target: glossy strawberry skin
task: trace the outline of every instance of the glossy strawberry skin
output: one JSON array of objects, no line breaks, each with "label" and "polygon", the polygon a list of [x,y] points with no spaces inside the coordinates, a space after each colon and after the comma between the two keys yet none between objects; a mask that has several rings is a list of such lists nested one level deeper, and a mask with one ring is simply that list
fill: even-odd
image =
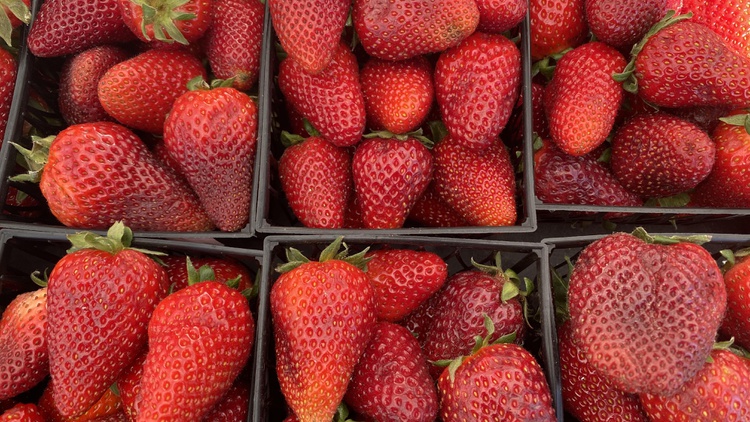
[{"label": "glossy strawberry skin", "polygon": [[336,146],[347,147],[358,143],[364,130],[366,116],[363,97],[359,82],[359,72],[356,58],[344,43],[339,43],[336,49],[330,65],[317,75],[308,74],[296,61],[287,58],[280,63],[278,79],[280,90],[288,102],[310,122],[321,135]]},{"label": "glossy strawberry skin", "polygon": [[693,13],[692,21],[706,25],[719,35],[730,48],[734,49],[737,53],[750,58],[750,3],[743,0],[681,0],[684,14],[689,11]]},{"label": "glossy strawberry skin", "polygon": [[519,0],[506,1],[502,0],[476,0],[480,15],[480,18],[477,30],[483,32],[499,34],[514,28],[523,20],[528,10],[527,1]]},{"label": "glossy strawberry skin", "polygon": [[403,141],[396,139],[370,138],[358,145],[352,160],[352,175],[357,199],[362,211],[362,219],[366,228],[375,229],[398,228],[402,227],[412,206],[424,191],[432,179],[433,163],[431,152],[416,138],[409,138]]},{"label": "glossy strawberry skin", "polygon": [[18,404],[0,415],[0,422],[10,422],[14,421],[23,422],[45,422],[45,419],[35,404],[28,403],[30,404]]},{"label": "glossy strawberry skin", "polygon": [[[172,12],[190,14],[194,15],[193,19],[181,20],[174,20],[174,24],[188,42],[193,43],[201,38],[211,25],[212,21],[213,0],[189,0],[174,8]],[[146,42],[170,44],[175,41],[158,41],[154,34],[153,24],[144,24],[143,7],[130,0],[118,0],[122,20],[132,33],[142,41]],[[142,3],[150,5],[160,11],[165,2],[157,0],[147,0]],[[171,40],[170,36],[164,31],[165,38]],[[143,29],[145,25],[146,35]]]},{"label": "glossy strawberry skin", "polygon": [[436,96],[443,121],[452,137],[467,148],[482,151],[491,145],[508,122],[519,93],[521,84],[521,70],[520,53],[517,47],[504,36],[480,33],[474,33],[455,47],[443,53],[438,60],[435,71],[435,82]]},{"label": "glossy strawberry skin", "polygon": [[131,128],[157,134],[163,134],[165,120],[176,99],[188,90],[187,82],[198,76],[207,77],[206,72],[199,60],[191,54],[184,51],[151,50],[111,67],[101,78],[98,85],[98,93],[101,104],[106,112],[122,124]]},{"label": "glossy strawberry skin", "polygon": [[209,231],[213,226],[201,208],[196,197],[183,182],[157,162],[142,142],[130,131],[116,123],[99,122],[71,126],[60,132],[50,147],[49,157],[40,182],[40,188],[53,214],[66,226],[80,228],[105,229],[120,219],[134,230],[165,231]]},{"label": "glossy strawberry skin", "polygon": [[412,207],[409,214],[408,219],[426,227],[464,227],[469,226],[469,223],[444,201],[436,191],[433,184],[430,184]]},{"label": "glossy strawberry skin", "polygon": [[592,33],[596,36],[597,40],[605,43],[623,52],[629,52],[633,45],[639,41],[647,31],[667,13],[667,0],[618,0],[586,0],[585,5],[586,21]]},{"label": "glossy strawberry skin", "polygon": [[569,48],[573,48],[584,43],[588,32],[588,27],[585,20],[585,0],[530,0],[529,5],[531,52],[532,60],[539,60],[547,56],[559,53]]},{"label": "glossy strawberry skin", "polygon": [[745,348],[750,348],[750,258],[744,257],[738,259],[735,265],[725,272],[724,277],[727,293],[727,313],[722,324],[721,330],[728,335],[735,338],[735,343]]},{"label": "glossy strawberry skin", "polygon": [[10,112],[17,72],[17,62],[14,56],[9,51],[0,51],[0,140],[4,136]]}]

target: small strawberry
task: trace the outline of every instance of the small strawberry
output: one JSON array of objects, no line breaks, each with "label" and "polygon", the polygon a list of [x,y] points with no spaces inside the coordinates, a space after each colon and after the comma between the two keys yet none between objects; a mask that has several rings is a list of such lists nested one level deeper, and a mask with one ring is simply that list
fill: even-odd
[{"label": "small strawberry", "polygon": [[479,22],[480,15],[475,0],[388,0],[384,2],[378,0],[354,0],[352,10],[353,23],[359,40],[367,53],[371,56],[386,60],[402,60],[425,54],[443,51],[456,45],[475,31]]},{"label": "small strawberry", "polygon": [[621,51],[628,52],[648,31],[651,27],[664,17],[667,11],[667,0],[585,0],[585,7],[586,20],[591,31],[597,40],[605,43]]},{"label": "small strawberry", "polygon": [[[239,262],[227,257],[192,257],[190,260],[193,267],[198,269],[202,267],[207,266],[212,269],[214,276],[214,281],[220,283],[237,282],[236,289],[241,292],[253,287],[253,279],[247,268]],[[169,279],[170,289],[173,291],[177,291],[187,287],[190,281],[191,273],[188,269],[187,256],[170,255],[165,257],[160,258],[164,265]]]},{"label": "small strawberry", "polygon": [[436,191],[432,182],[413,205],[407,218],[426,227],[464,227],[469,226],[469,223],[444,201]]},{"label": "small strawberry", "polygon": [[21,404],[19,403],[0,415],[0,422],[9,422],[13,421],[24,422],[47,422],[35,404]]},{"label": "small strawberry", "polygon": [[533,60],[539,60],[551,55],[560,53],[567,49],[574,48],[584,43],[588,34],[588,28],[585,18],[585,0],[530,0],[529,5],[530,31],[531,55]]},{"label": "small strawberry", "polygon": [[186,45],[200,39],[208,29],[212,23],[213,0],[118,0],[120,10],[123,21],[134,35],[144,42],[165,43],[177,42]]},{"label": "small strawberry", "polygon": [[294,249],[288,249],[287,256],[291,262],[277,269],[283,273],[272,286],[270,296],[276,355],[276,370],[282,392],[288,404],[301,421],[324,421],[332,418],[345,393],[352,373],[369,340],[376,321],[374,293],[366,274],[351,262],[362,264],[362,253],[349,257],[346,261],[337,253],[343,238],[339,238],[321,253],[319,261],[309,261]]},{"label": "small strawberry", "polygon": [[750,3],[744,0],[680,0],[682,4],[682,13],[692,12],[693,16],[691,20],[705,25],[718,34],[724,41],[728,47],[732,48],[738,53],[750,58]]},{"label": "small strawberry", "polygon": [[4,49],[0,49],[0,140],[4,136],[10,113],[17,73],[17,60],[11,53]]},{"label": "small strawberry", "polygon": [[727,292],[727,312],[721,327],[721,331],[729,336],[734,338],[737,344],[745,348],[750,348],[750,255],[746,255],[747,251],[741,251],[744,253],[733,254],[729,255],[731,258],[725,268],[724,279]]},{"label": "small strawberry", "polygon": [[514,28],[521,22],[526,15],[528,10],[527,2],[523,0],[475,0],[480,14],[480,18],[477,30],[483,32],[499,34]]}]

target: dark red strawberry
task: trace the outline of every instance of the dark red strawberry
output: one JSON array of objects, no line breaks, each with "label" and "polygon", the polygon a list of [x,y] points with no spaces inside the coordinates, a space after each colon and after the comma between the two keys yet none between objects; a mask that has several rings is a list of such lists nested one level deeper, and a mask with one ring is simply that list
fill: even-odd
[{"label": "dark red strawberry", "polygon": [[[253,279],[248,269],[243,265],[237,261],[227,257],[191,257],[191,264],[196,270],[207,265],[214,272],[214,281],[225,284],[236,279],[237,283],[236,289],[242,292],[246,289],[252,288],[253,284]],[[187,268],[187,256],[180,256],[173,255],[159,258],[164,264],[169,280],[171,291],[177,291],[187,287],[190,279],[190,275]]]},{"label": "dark red strawberry", "polygon": [[356,195],[352,193],[349,195],[349,199],[344,216],[344,228],[361,229],[365,228],[364,224],[362,220],[362,210]]},{"label": "dark red strawberry", "polygon": [[434,184],[430,184],[412,207],[407,219],[428,227],[462,227],[469,226],[469,223],[462,217],[441,198],[434,188]]},{"label": "dark red strawberry", "polygon": [[123,373],[117,381],[116,385],[119,392],[123,410],[127,416],[128,421],[134,421],[137,416],[137,397],[140,390],[140,382],[143,372],[143,365],[146,358],[147,350],[144,350]]},{"label": "dark red strawberry", "polygon": [[[524,140],[524,115],[525,113],[523,105],[524,101],[522,89],[509,121],[500,137],[509,148],[522,147]],[[548,124],[545,112],[544,98],[545,86],[533,81],[531,87],[532,99],[532,134],[536,133],[540,138],[549,139],[549,131]]]},{"label": "dark red strawberry", "polygon": [[11,53],[4,49],[0,49],[0,136],[4,137],[6,127],[8,122],[15,85],[17,73],[17,62],[15,58]]},{"label": "dark red strawberry", "polygon": [[547,56],[559,53],[584,43],[588,34],[588,29],[585,17],[585,0],[530,0],[529,5],[531,53],[533,60],[539,60]]},{"label": "dark red strawberry", "polygon": [[249,404],[251,396],[249,387],[242,382],[236,381],[225,395],[220,402],[216,404],[209,414],[205,416],[203,420],[207,422],[233,422],[244,421],[248,420]]},{"label": "dark red strawberry", "polygon": [[523,0],[475,0],[480,14],[480,20],[477,29],[479,31],[499,34],[514,28],[521,22],[526,15],[528,8],[527,2]]},{"label": "dark red strawberry", "polygon": [[692,12],[693,16],[691,20],[706,25],[720,36],[728,47],[732,48],[738,53],[750,58],[750,3],[743,0],[679,0],[682,4],[682,13]]},{"label": "dark red strawberry", "polygon": [[24,422],[46,422],[44,417],[35,404],[28,403],[30,404],[18,404],[14,406],[0,415],[0,422],[9,422],[13,421]]},{"label": "dark red strawberry", "polygon": [[734,338],[737,344],[745,348],[750,349],[750,256],[743,253],[742,256],[733,257],[725,268],[724,279],[727,292],[727,313],[722,323],[721,331],[729,336]]},{"label": "dark red strawberry", "polygon": [[585,0],[585,7],[586,20],[591,31],[597,40],[605,43],[621,51],[628,52],[648,31],[654,25],[667,13],[667,0]]},{"label": "dark red strawberry", "polygon": [[201,38],[211,25],[212,19],[213,0],[118,0],[123,21],[134,35],[144,42],[167,43],[178,42],[185,45],[194,42]]}]

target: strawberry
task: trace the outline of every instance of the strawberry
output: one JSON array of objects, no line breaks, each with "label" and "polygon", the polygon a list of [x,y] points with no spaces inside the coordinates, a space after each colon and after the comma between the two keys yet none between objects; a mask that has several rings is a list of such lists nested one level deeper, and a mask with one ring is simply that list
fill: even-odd
[{"label": "strawberry", "polygon": [[618,129],[612,142],[612,154],[610,164],[613,174],[627,190],[643,197],[665,197],[678,194],[693,188],[708,176],[715,162],[716,149],[710,137],[698,127],[681,119],[662,113],[647,115],[640,115],[630,120]]},{"label": "strawberry", "polygon": [[386,60],[402,60],[425,54],[443,51],[456,45],[475,31],[479,22],[480,15],[476,3],[471,0],[389,0],[385,2],[378,0],[354,0],[352,10],[353,23],[357,36],[366,52],[371,56]]},{"label": "strawberry", "polygon": [[206,79],[206,72],[199,60],[189,53],[181,51],[151,50],[111,67],[101,78],[98,87],[99,100],[105,111],[121,123],[130,128],[158,134],[162,134],[166,117],[176,99],[188,90],[187,83],[198,75]]},{"label": "strawberry", "polygon": [[[720,270],[711,255],[702,247],[694,243],[682,242],[670,245],[650,243],[630,234],[616,233],[596,241],[585,248],[576,262],[570,280],[568,303],[574,340],[580,346],[592,367],[611,382],[614,387],[625,392],[667,395],[673,394],[700,370],[709,354],[726,307],[727,296]],[[657,239],[649,238],[642,229],[638,234],[652,242]]]},{"label": "strawberry", "polygon": [[413,205],[407,218],[421,225],[429,227],[462,227],[469,226],[469,223],[462,217],[441,198],[434,188],[434,183],[431,183]]},{"label": "strawberry", "polygon": [[49,362],[46,337],[47,327],[47,287],[35,291],[21,294],[15,297],[3,312],[0,321],[0,374],[0,400],[11,398],[34,387],[46,377],[49,371]]},{"label": "strawberry", "polygon": [[438,60],[435,71],[435,82],[436,96],[443,122],[454,140],[473,150],[480,151],[489,147],[496,139],[508,121],[520,90],[521,72],[520,52],[513,42],[501,35],[475,33],[464,40],[457,46],[443,53]]},{"label": "strawberry", "polygon": [[706,363],[700,371],[680,388],[676,394],[668,397],[645,394],[641,395],[641,401],[646,412],[652,422],[666,422],[687,420],[699,422],[720,421],[744,421],[750,419],[750,360],[736,355],[728,350],[715,350],[711,352],[711,361]]},{"label": "strawberry", "polygon": [[310,137],[304,140],[300,137],[288,136],[289,142],[296,142],[284,151],[278,163],[281,185],[290,206],[295,215],[305,227],[326,228],[340,228],[344,225],[345,213],[352,188],[351,168],[350,167],[351,159],[347,150],[338,147],[320,137]]},{"label": "strawberry", "polygon": [[217,422],[229,422],[246,421],[248,416],[250,397],[250,390],[243,382],[235,382],[219,403],[217,403],[211,411],[205,416],[204,421]]},{"label": "strawberry", "polygon": [[567,154],[578,156],[587,154],[603,143],[612,129],[623,98],[623,90],[619,84],[612,79],[612,74],[620,71],[626,66],[626,60],[617,50],[600,42],[589,42],[567,53],[560,59],[555,69],[553,78],[545,90],[545,108],[551,139]]},{"label": "strawberry", "polygon": [[417,308],[442,287],[447,277],[447,264],[435,253],[424,251],[415,251],[403,249],[373,251],[367,254],[369,259],[367,275],[375,293],[376,301],[376,315],[379,320],[394,322],[401,320]]},{"label": "strawberry", "polygon": [[204,81],[202,86],[177,98],[164,124],[164,143],[171,156],[178,162],[180,171],[198,196],[203,207],[213,222],[220,230],[230,232],[239,230],[247,224],[250,212],[253,167],[255,159],[257,124],[257,106],[249,96],[231,87],[222,87],[210,89]]},{"label": "strawberry", "polygon": [[24,422],[45,422],[45,419],[35,404],[23,404],[19,403],[0,415],[0,422],[9,422],[13,421]]},{"label": "strawberry", "polygon": [[664,17],[667,11],[667,0],[585,0],[585,13],[587,24],[597,40],[605,43],[619,50],[628,52],[632,46],[642,39],[651,27]]},{"label": "strawberry", "polygon": [[725,267],[724,279],[727,292],[727,313],[722,323],[721,331],[734,338],[737,344],[745,348],[750,348],[750,292],[750,258],[744,253],[736,257],[732,254],[732,258]]},{"label": "strawberry", "polygon": [[134,35],[144,42],[152,41],[156,43],[169,43],[176,42],[187,45],[201,38],[211,25],[212,17],[213,0],[118,0],[120,10],[123,21]]},{"label": "strawberry", "polygon": [[134,421],[137,416],[137,399],[140,388],[140,382],[143,372],[143,368],[148,350],[144,350],[122,374],[116,383],[117,389],[119,393],[123,409],[129,421]]},{"label": "strawberry", "polygon": [[350,194],[348,204],[345,211],[344,216],[344,223],[343,227],[346,228],[361,229],[365,228],[364,223],[362,219],[362,210],[358,200],[355,194]]},{"label": "strawberry", "polygon": [[82,422],[87,421],[108,422],[113,419],[117,421],[126,419],[118,417],[121,415],[124,416],[121,412],[122,403],[118,395],[109,387],[100,398],[84,412],[78,416],[72,417],[64,416],[56,405],[53,398],[54,383],[48,384],[39,400],[38,405],[41,412],[46,422]]},{"label": "strawberry", "polygon": [[[513,112],[505,129],[501,134],[501,138],[511,149],[522,146],[524,141],[524,121],[525,117],[523,91],[522,90],[516,103]],[[544,96],[545,86],[533,81],[531,85],[532,119],[532,132],[545,139],[549,139],[549,132],[547,119],[545,113]]]},{"label": "strawberry", "polygon": [[429,374],[427,362],[417,341],[406,328],[387,322],[379,322],[373,329],[372,338],[355,368],[345,399],[350,408],[367,419],[388,422],[412,421],[417,422],[430,422],[436,419],[438,408],[437,391]]},{"label": "strawberry", "polygon": [[6,126],[7,126],[14,92],[17,73],[17,63],[16,59],[11,53],[4,49],[0,49],[0,137],[4,137]]},{"label": "strawberry", "polygon": [[83,123],[113,120],[104,110],[99,100],[97,88],[99,80],[111,67],[127,59],[129,55],[125,50],[115,46],[107,45],[94,47],[77,54],[66,61],[61,69],[59,88],[59,98],[58,102],[61,115],[68,125]]},{"label": "strawberry", "polygon": [[269,0],[269,8],[273,27],[283,49],[301,70],[309,74],[319,74],[331,64],[340,53],[339,43],[349,12],[351,0]]},{"label": "strawberry", "polygon": [[77,53],[97,45],[125,42],[133,40],[134,36],[124,23],[120,14],[118,0],[78,0],[74,1],[64,0],[50,0],[43,3],[29,31],[27,41],[29,49],[36,57],[54,57]]},{"label": "strawberry", "polygon": [[567,49],[574,48],[584,43],[588,34],[588,28],[585,18],[585,0],[529,0],[530,33],[531,53],[532,60],[539,60],[547,56],[560,53]]},{"label": "strawberry", "polygon": [[750,3],[743,0],[682,0],[682,13],[689,12],[693,13],[692,21],[704,24],[718,34],[730,48],[734,49],[737,53],[750,58]]},{"label": "strawberry", "polygon": [[221,79],[233,78],[232,87],[242,91],[246,91],[253,87],[258,79],[260,67],[260,56],[265,8],[263,2],[256,0],[214,0],[213,23],[206,36],[207,40],[206,53],[214,76]]},{"label": "strawberry", "polygon": [[434,98],[434,91],[431,64],[422,56],[396,62],[372,58],[365,64],[360,73],[360,82],[366,111],[368,127],[374,130],[384,130],[397,134],[404,134],[418,128],[424,121],[431,109]]},{"label": "strawberry", "polygon": [[[253,280],[251,275],[247,268],[239,262],[227,257],[191,257],[191,265],[197,269],[206,266],[210,267],[213,271],[214,275],[214,281],[221,283],[227,283],[237,279],[237,290],[242,291],[252,288],[253,284]],[[172,255],[161,258],[168,276],[171,290],[176,291],[180,290],[188,286],[190,277],[190,272],[187,267],[187,256],[182,256]]]},{"label": "strawberry", "polygon": [[404,135],[405,139],[382,137],[372,137],[359,144],[352,159],[352,175],[357,199],[362,211],[362,219],[366,228],[374,229],[397,228],[402,227],[412,206],[424,191],[431,180],[433,168],[432,156],[428,148],[418,139]]},{"label": "strawberry", "polygon": [[276,352],[276,370],[282,393],[293,412],[302,422],[331,420],[346,391],[352,373],[369,340],[376,321],[374,293],[366,274],[351,262],[362,265],[362,253],[349,257],[345,262],[338,251],[342,241],[341,236],[320,254],[319,261],[308,261],[298,250],[288,249],[288,256],[291,262],[278,269],[283,272],[271,288],[270,301]]},{"label": "strawberry", "polygon": [[508,151],[499,140],[482,152],[477,152],[467,149],[449,136],[438,143],[433,151],[434,157],[434,186],[439,195],[471,225],[486,226],[507,226],[515,224],[517,216],[515,198],[515,178]]},{"label": "strawberry", "polygon": [[345,147],[354,145],[360,141],[365,125],[365,108],[359,81],[359,73],[356,58],[343,42],[337,45],[330,65],[316,75],[309,74],[298,62],[288,57],[279,64],[278,84],[282,93],[291,106],[303,115],[322,136],[337,146]]},{"label": "strawberry", "polygon": [[479,10],[480,18],[477,30],[483,32],[494,33],[499,34],[514,28],[521,22],[526,15],[528,8],[527,2],[523,0],[475,0]]}]

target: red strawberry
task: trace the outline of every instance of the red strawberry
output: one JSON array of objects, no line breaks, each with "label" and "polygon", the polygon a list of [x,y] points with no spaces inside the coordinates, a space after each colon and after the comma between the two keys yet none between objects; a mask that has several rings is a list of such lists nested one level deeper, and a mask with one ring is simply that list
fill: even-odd
[{"label": "red strawberry", "polygon": [[568,300],[574,339],[584,352],[589,363],[618,389],[626,392],[668,395],[673,394],[702,367],[711,349],[726,306],[726,292],[720,270],[711,255],[703,248],[693,243],[682,242],[668,246],[646,242],[630,234],[618,233],[602,238],[585,248],[576,262],[570,280]]},{"label": "red strawberry", "polygon": [[424,422],[434,421],[437,415],[438,403],[437,391],[429,374],[428,365],[417,341],[406,328],[387,322],[379,322],[373,329],[372,338],[355,368],[345,399],[350,408],[367,419],[383,422],[399,422],[403,421]]},{"label": "red strawberry", "polygon": [[374,290],[376,299],[376,315],[379,320],[394,322],[399,321],[416,309],[431,296],[441,288],[447,277],[447,264],[435,253],[424,251],[416,251],[404,249],[373,251],[366,256],[369,258],[367,275]]},{"label": "red strawberry", "polygon": [[462,227],[469,226],[469,223],[462,217],[441,198],[434,188],[434,184],[430,184],[412,207],[407,219],[428,227]]},{"label": "red strawberry", "polygon": [[[290,206],[295,215],[305,227],[326,228],[340,228],[344,225],[345,213],[352,188],[351,170],[350,165],[351,159],[347,150],[337,147],[321,137],[310,137],[286,148],[279,161],[279,174],[281,185]],[[290,137],[294,143],[300,141],[302,137],[294,138]]]},{"label": "red strawberry", "polygon": [[678,194],[693,188],[708,176],[714,164],[716,152],[714,144],[707,134],[691,123],[663,113],[636,116],[618,129],[612,142],[612,153],[610,166],[614,175],[626,189],[643,197],[665,197]]},{"label": "red strawberry", "polygon": [[[280,269],[283,273],[271,287],[270,302],[274,331],[276,358],[276,370],[282,392],[287,402],[300,421],[324,421],[332,418],[345,393],[352,373],[369,340],[376,321],[374,292],[365,273],[351,263],[342,260],[337,254],[343,238],[339,238],[321,253],[319,262],[313,261],[304,262],[299,251],[289,249],[289,256],[297,258]],[[348,261],[361,263],[361,254],[350,257]]]},{"label": "red strawberry", "polygon": [[43,2],[30,30],[27,41],[30,51],[35,55],[41,57],[61,56],[80,52],[97,45],[130,41],[134,39],[133,35],[124,23],[120,14],[118,0],[50,0]]},{"label": "red strawberry", "polygon": [[230,232],[239,230],[247,224],[250,212],[253,167],[255,159],[256,139],[258,121],[256,104],[249,96],[231,87],[210,89],[207,85],[177,97],[164,125],[164,142],[170,154],[180,166],[180,171],[198,196],[203,207],[213,222],[220,230]]},{"label": "red strawberry", "polygon": [[[247,268],[239,262],[227,257],[193,257],[190,264],[197,270],[207,265],[214,272],[214,281],[221,283],[226,283],[236,279],[238,282],[236,289],[241,292],[253,287],[253,280],[251,275]],[[177,291],[187,287],[190,279],[190,274],[187,267],[187,257],[174,255],[160,258],[165,265],[170,287],[172,291]]]},{"label": "red strawberry", "polygon": [[119,47],[111,46],[97,46],[82,52],[68,59],[61,69],[59,89],[59,104],[60,112],[65,121],[70,125],[82,123],[114,120],[103,109],[98,96],[98,82],[108,69],[128,58],[128,53]]},{"label": "red strawberry", "polygon": [[[516,147],[522,147],[524,140],[524,126],[525,113],[523,105],[524,101],[522,90],[508,123],[501,136],[506,145],[512,149]],[[532,132],[545,139],[549,139],[549,131],[547,119],[545,113],[544,96],[545,86],[533,81],[531,86],[532,98]]]},{"label": "red strawberry", "polygon": [[433,151],[434,157],[434,186],[439,195],[471,225],[484,226],[508,226],[516,223],[515,184],[514,174],[508,151],[499,140],[482,152],[476,152],[465,148],[449,136],[438,143]]},{"label": "red strawberry", "polygon": [[98,87],[98,93],[101,104],[106,112],[124,125],[132,128],[158,134],[162,134],[166,117],[176,99],[188,90],[187,82],[198,76],[206,77],[206,72],[199,60],[189,53],[181,51],[151,50],[113,66],[101,77]]},{"label": "red strawberry", "polygon": [[745,255],[741,257],[736,257],[734,262],[730,261],[725,270],[724,279],[727,292],[727,313],[722,324],[721,330],[729,336],[734,337],[737,344],[745,348],[750,348],[750,255]]},{"label": "red strawberry", "polygon": [[216,404],[209,414],[205,416],[204,421],[217,422],[229,422],[246,421],[248,418],[250,395],[250,389],[243,383],[236,381],[220,402]]},{"label": "red strawberry", "polygon": [[720,36],[728,47],[732,48],[738,53],[750,58],[750,3],[744,0],[682,0],[682,13],[692,12],[693,16],[691,20],[706,25]]},{"label": "red strawberry", "polygon": [[322,136],[337,146],[348,147],[359,142],[365,126],[365,115],[364,102],[359,82],[359,73],[356,58],[344,43],[340,43],[335,50],[330,65],[315,76],[306,72],[303,67],[294,60],[287,58],[280,63],[278,79],[280,90],[290,105],[302,114]]},{"label": "red strawberry", "polygon": [[167,43],[178,42],[182,44],[188,44],[200,39],[211,25],[213,0],[182,0],[176,1],[154,0],[118,0],[123,21],[127,26],[140,40]]},{"label": "red strawberry", "polygon": [[45,422],[45,419],[35,404],[18,404],[0,415],[0,422],[9,422],[13,421],[24,422]]},{"label": "red strawberry", "polygon": [[127,416],[128,421],[135,421],[137,414],[137,399],[140,388],[140,382],[143,372],[143,365],[145,362],[147,351],[144,350],[133,362],[130,367],[126,369],[117,381],[116,385],[119,392],[123,410]]},{"label": "red strawberry", "polygon": [[591,31],[595,35],[597,40],[605,43],[621,51],[628,52],[648,31],[651,27],[664,17],[667,11],[667,0],[585,0],[585,7],[586,20]]},{"label": "red strawberry", "polygon": [[265,8],[263,2],[256,0],[214,0],[213,23],[207,34],[207,56],[214,76],[221,79],[234,78],[232,86],[239,90],[246,91],[253,87],[258,79],[260,67],[260,56]]},{"label": "red strawberry", "polygon": [[584,43],[588,34],[588,29],[585,19],[585,0],[530,0],[529,5],[530,29],[531,55],[533,60],[538,60],[551,55],[556,54]]},{"label": "red strawberry", "polygon": [[443,121],[453,139],[470,149],[481,151],[492,145],[508,121],[520,90],[521,72],[520,52],[513,42],[501,35],[475,33],[466,39],[459,45],[443,53],[438,60],[435,71],[436,96]]},{"label": "red strawberry", "polygon": [[339,43],[349,12],[351,0],[269,0],[271,19],[274,28],[283,49],[296,64],[301,69],[310,74],[319,74],[333,62],[339,54]]},{"label": "red strawberry", "polygon": [[6,50],[0,48],[0,137],[4,137],[5,131],[7,125],[11,107],[17,72],[17,62],[14,56]]},{"label": "red strawberry", "polygon": [[49,371],[49,362],[46,337],[47,327],[47,287],[36,291],[20,294],[5,309],[0,320],[0,374],[0,400],[11,398],[35,386],[45,378]]},{"label": "red strawberry", "polygon": [[39,400],[38,406],[46,422],[78,422],[91,421],[104,422],[125,421],[124,415],[121,411],[122,404],[120,398],[111,388],[107,389],[101,397],[83,413],[74,417],[68,417],[63,415],[54,402],[53,395],[54,383],[48,384]]},{"label": "red strawberry", "polygon": [[362,220],[367,229],[402,228],[412,206],[427,187],[432,177],[433,166],[431,153],[420,141],[413,137],[403,139],[374,137],[366,140],[357,147],[352,160],[352,175],[357,199],[362,211]]},{"label": "red strawberry", "polygon": [[[69,237],[73,245],[70,253],[58,261],[49,277],[47,306],[48,318],[47,338],[49,354],[50,374],[53,380],[52,393],[56,407],[66,417],[76,416],[84,412],[97,402],[136,357],[146,343],[146,327],[157,304],[168,293],[168,280],[164,270],[141,251],[128,248],[133,233],[120,222],[111,227],[105,239],[89,233],[80,233]],[[89,311],[81,313],[81,307]]]},{"label": "red strawberry", "polygon": [[434,89],[432,79],[432,69],[428,61],[421,56],[412,59],[395,62],[372,58],[365,64],[360,73],[360,83],[366,110],[368,127],[374,130],[384,130],[397,134],[404,134],[418,128],[426,118],[431,109],[434,98]]},{"label": "red strawberry", "polygon": [[521,22],[526,15],[528,8],[527,2],[523,0],[475,0],[480,14],[480,20],[477,29],[479,31],[499,34],[514,28]]},{"label": "red strawberry", "polygon": [[358,200],[355,194],[350,194],[348,204],[345,211],[344,216],[344,223],[343,227],[346,228],[361,229],[365,228],[364,224],[362,220],[362,210]]},{"label": "red strawberry", "polygon": [[596,148],[604,142],[612,129],[623,98],[623,91],[620,85],[612,79],[612,74],[621,71],[626,65],[625,59],[617,50],[600,42],[589,42],[565,54],[557,64],[552,81],[548,85],[545,92],[545,108],[552,140],[566,153],[577,156],[584,155]]},{"label": "red strawberry", "polygon": [[402,60],[425,54],[443,51],[456,45],[475,31],[480,17],[476,2],[468,0],[389,0],[385,2],[378,0],[354,0],[352,11],[353,24],[359,39],[366,52],[371,56],[386,60]]}]

